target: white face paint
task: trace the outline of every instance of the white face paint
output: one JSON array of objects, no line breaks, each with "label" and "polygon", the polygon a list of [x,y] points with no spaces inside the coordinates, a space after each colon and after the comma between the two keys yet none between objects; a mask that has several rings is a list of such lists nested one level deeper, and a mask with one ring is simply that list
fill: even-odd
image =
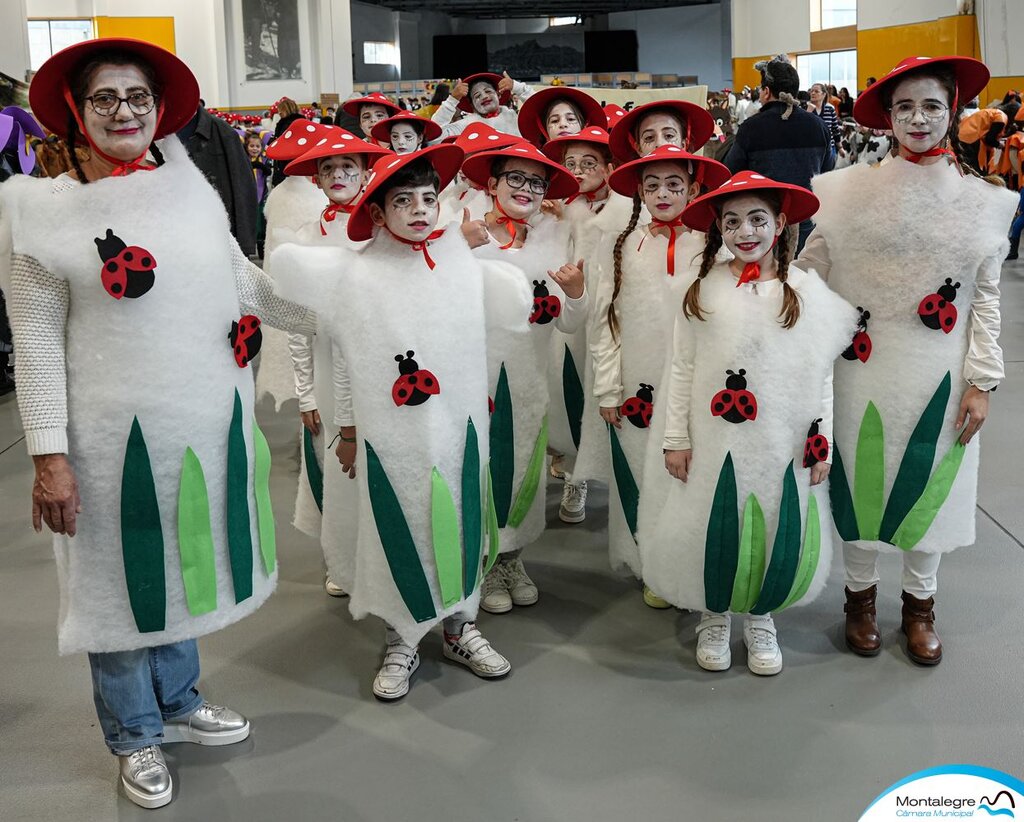
[{"label": "white face paint", "polygon": [[637,132],[637,149],[640,156],[645,156],[663,145],[674,145],[684,149],[685,132],[684,127],[679,118],[672,114],[659,112],[644,116],[639,122]]},{"label": "white face paint", "polygon": [[386,226],[394,235],[411,242],[421,242],[426,240],[435,227],[439,216],[438,195],[432,185],[424,186],[401,186],[393,188],[386,193],[383,212],[378,205],[371,206],[370,213],[375,224]]},{"label": "white face paint", "polygon": [[[134,65],[120,65],[102,64],[95,70],[86,90],[86,96],[93,99],[83,101],[82,121],[89,138],[106,155],[126,162],[134,160],[145,153],[153,141],[157,122],[157,100],[153,99],[150,85],[141,69]],[[145,108],[144,103],[152,106],[149,112],[139,115],[130,107]],[[110,112],[101,115],[97,109]],[[126,97],[130,102],[122,102]]]},{"label": "white face paint", "polygon": [[475,111],[481,115],[488,115],[498,110],[499,106],[499,98],[496,88],[486,81],[475,81],[469,90],[469,96],[471,104]]},{"label": "white face paint", "polygon": [[574,107],[566,102],[559,102],[552,105],[547,114],[545,123],[548,139],[554,139],[558,137],[577,134],[582,130],[583,125]]},{"label": "white face paint", "polygon": [[663,222],[670,222],[680,215],[696,192],[698,188],[692,181],[686,165],[670,161],[662,161],[643,166],[640,184],[640,193],[649,211],[654,218]]},{"label": "white face paint", "polygon": [[731,197],[723,203],[719,225],[726,247],[743,263],[759,262],[771,253],[777,237],[786,226],[785,215],[776,215],[767,201],[754,194]]},{"label": "white face paint", "polygon": [[412,125],[408,123],[399,123],[392,126],[390,133],[390,140],[392,148],[399,155],[411,153],[420,148],[422,143],[422,137]]},{"label": "white face paint", "polygon": [[366,171],[362,154],[338,155],[321,159],[318,164],[317,181],[319,186],[333,203],[347,204],[353,201],[360,193],[365,182]]},{"label": "white face paint", "polygon": [[894,87],[890,109],[893,134],[902,147],[916,153],[925,152],[937,146],[946,135],[950,125],[951,113],[949,109],[950,102],[946,89],[937,78],[926,76],[917,76],[900,82]]},{"label": "white face paint", "polygon": [[514,158],[508,161],[500,178],[490,178],[489,192],[508,216],[518,220],[527,220],[539,211],[545,196],[547,185],[547,170],[541,163],[531,160]]},{"label": "white face paint", "polygon": [[600,151],[591,144],[583,142],[572,142],[565,146],[562,164],[573,174],[579,185],[581,193],[587,193],[595,191],[606,183],[610,172],[610,165],[601,155]]},{"label": "white face paint", "polygon": [[379,122],[385,120],[389,116],[388,109],[382,105],[372,104],[363,104],[360,109],[359,121],[361,129],[366,137],[371,137],[372,128]]}]

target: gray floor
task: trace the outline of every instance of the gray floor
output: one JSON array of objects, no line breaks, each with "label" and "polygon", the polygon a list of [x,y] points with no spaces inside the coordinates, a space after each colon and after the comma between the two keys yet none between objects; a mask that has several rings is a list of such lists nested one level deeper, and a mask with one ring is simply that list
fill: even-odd
[{"label": "gray floor", "polygon": [[[241,709],[253,719],[253,738],[232,748],[167,747],[177,799],[157,814],[165,820],[281,820],[533,822],[643,818],[673,820],[853,820],[885,787],[911,772],[941,763],[972,762],[1022,774],[1021,678],[1024,671],[1020,593],[1024,579],[1024,443],[1019,426],[1024,409],[1024,263],[1004,266],[1004,334],[1008,380],[995,396],[984,442],[977,545],[943,561],[938,612],[947,659],[935,670],[909,664],[898,641],[899,584],[893,557],[886,562],[879,611],[886,646],[878,659],[857,659],[841,648],[842,578],[835,566],[830,586],[816,604],[778,618],[787,668],[774,679],[757,679],[746,670],[738,642],[734,668],[723,674],[702,673],[693,662],[695,616],[646,609],[634,587],[610,574],[603,549],[605,493],[594,493],[587,523],[571,528],[556,522],[527,558],[543,596],[536,607],[482,620],[483,630],[514,664],[508,680],[486,683],[442,659],[436,635],[423,643],[423,664],[409,696],[400,704],[380,705],[369,692],[381,641],[379,622],[352,622],[345,602],[324,595],[317,545],[289,526],[297,461],[293,444],[296,408],[275,416],[267,405],[259,414],[275,455],[273,484],[282,568],[278,593],[253,618],[202,641],[205,695]],[[28,527],[31,473],[12,396],[0,400],[0,799],[0,820],[131,820],[150,816],[116,794],[114,761],[105,751],[93,712],[86,658],[58,658],[55,648],[56,586],[49,540]],[[549,488],[549,516],[555,521],[556,488]]]}]

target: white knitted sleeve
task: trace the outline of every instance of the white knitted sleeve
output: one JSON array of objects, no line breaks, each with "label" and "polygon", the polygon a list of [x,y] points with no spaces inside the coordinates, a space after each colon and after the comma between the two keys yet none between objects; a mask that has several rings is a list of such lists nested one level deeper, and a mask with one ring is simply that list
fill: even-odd
[{"label": "white knitted sleeve", "polygon": [[317,325],[315,312],[278,296],[274,292],[273,280],[260,268],[251,262],[241,250],[236,241],[231,236],[232,262],[240,306],[244,313],[252,313],[271,326],[290,332],[307,335],[312,335],[316,330]]},{"label": "white knitted sleeve", "polygon": [[67,427],[67,382],[65,352],[65,332],[70,296],[67,281],[54,276],[34,258],[26,255],[14,254],[11,260],[11,288],[8,297],[8,309],[17,353],[16,364],[17,397],[29,455],[68,453]]}]

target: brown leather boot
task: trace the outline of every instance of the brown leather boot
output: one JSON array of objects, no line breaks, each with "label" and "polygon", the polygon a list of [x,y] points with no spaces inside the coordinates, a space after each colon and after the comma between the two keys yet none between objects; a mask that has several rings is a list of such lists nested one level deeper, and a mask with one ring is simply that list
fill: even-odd
[{"label": "brown leather boot", "polygon": [[942,658],[942,645],[934,627],[934,596],[922,601],[903,591],[902,596],[903,603],[901,631],[907,636],[907,654],[912,661],[921,665],[938,665]]},{"label": "brown leather boot", "polygon": [[847,647],[857,655],[869,657],[877,656],[881,649],[881,639],[877,625],[875,603],[878,586],[874,585],[860,592],[852,592],[849,588],[845,588],[846,602],[844,609],[846,614],[845,637]]}]

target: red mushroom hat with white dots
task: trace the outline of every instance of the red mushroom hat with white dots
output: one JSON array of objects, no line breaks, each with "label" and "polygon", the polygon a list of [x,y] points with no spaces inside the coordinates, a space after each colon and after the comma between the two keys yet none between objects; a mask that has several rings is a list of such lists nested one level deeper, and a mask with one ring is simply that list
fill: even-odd
[{"label": "red mushroom hat with white dots", "polygon": [[811,191],[799,186],[775,181],[763,175],[748,171],[740,171],[716,189],[692,201],[682,213],[681,217],[685,225],[697,231],[707,232],[712,224],[718,219],[718,210],[723,200],[736,196],[766,191],[776,191],[782,194],[781,212],[785,214],[789,225],[794,225],[810,218],[815,214],[819,206],[819,200]]},{"label": "red mushroom hat with white dots", "polygon": [[283,171],[288,176],[313,176],[317,174],[319,159],[345,154],[361,154],[365,156],[367,165],[371,164],[380,157],[393,154],[389,150],[363,140],[342,128],[334,126],[325,127],[325,133],[316,140],[309,149],[288,164]]}]

